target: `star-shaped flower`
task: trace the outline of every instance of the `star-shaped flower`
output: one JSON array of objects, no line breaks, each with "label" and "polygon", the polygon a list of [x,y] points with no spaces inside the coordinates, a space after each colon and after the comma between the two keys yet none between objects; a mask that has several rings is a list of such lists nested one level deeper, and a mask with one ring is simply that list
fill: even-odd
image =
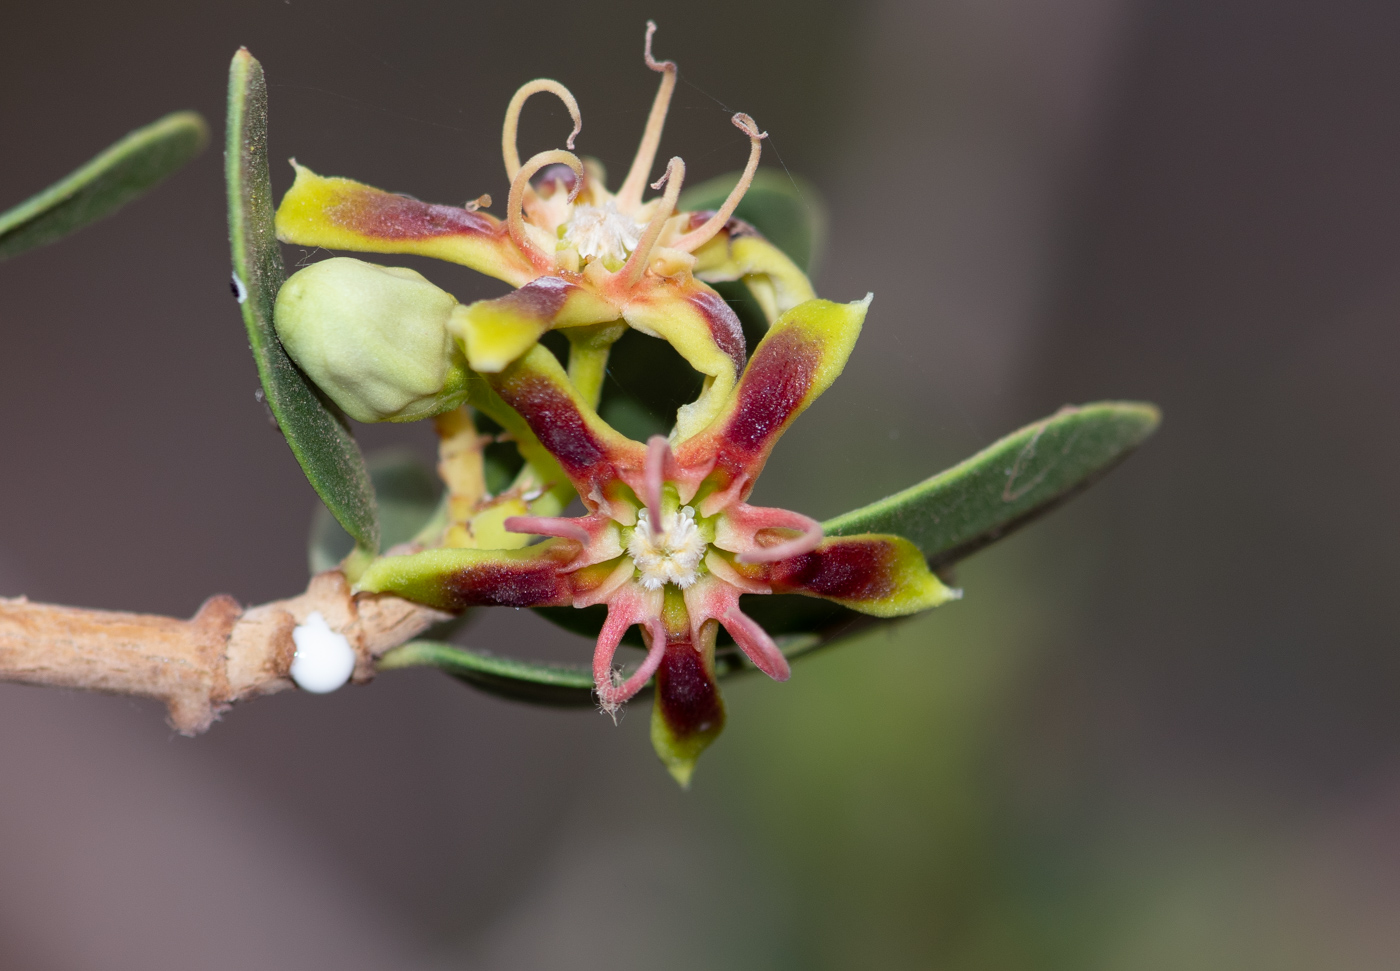
[{"label": "star-shaped flower", "polygon": [[[358,581],[364,591],[387,592],[450,611],[485,605],[522,607],[607,605],[607,619],[598,638],[592,668],[602,709],[614,713],[654,677],[657,685],[651,735],[658,753],[681,783],[687,783],[697,757],[721,730],[725,714],[713,673],[716,638],[721,626],[755,665],[777,681],[789,678],[789,665],[773,639],[740,608],[740,595],[786,593],[820,597],[871,615],[889,617],[921,611],[957,595],[931,574],[919,550],[902,537],[871,534],[824,539],[818,522],[795,512],[749,505],[746,501],[779,435],[840,374],[859,334],[869,297],[846,305],[812,298],[781,315],[758,345],[738,381],[716,402],[715,415],[694,432],[640,443],[621,435],[598,416],[548,349],[537,345],[499,371],[486,375],[473,400],[517,414],[569,479],[588,512],[580,518],[516,517],[505,521],[506,530],[548,537],[535,545],[513,550],[442,548],[376,560]],[[640,626],[647,651],[644,662],[623,679],[613,661],[622,637],[633,625]]]},{"label": "star-shaped flower", "polygon": [[275,217],[278,237],[285,242],[343,250],[424,255],[463,264],[517,287],[515,293],[458,308],[449,321],[474,372],[499,373],[531,348],[547,329],[564,328],[573,342],[570,374],[590,405],[597,405],[608,348],[621,329],[598,330],[616,321],[671,343],[706,379],[701,397],[678,413],[676,434],[687,437],[711,422],[728,397],[744,364],[745,344],[737,315],[707,283],[744,279],[770,320],[815,295],[806,276],[787,256],[733,216],[756,171],[765,135],[746,114],[733,115],[734,124],[750,139],[750,154],[744,173],[723,205],[715,212],[675,212],[685,173],[684,161],[672,157],[656,187],[665,194],[643,202],[676,79],[675,63],[655,61],[650,50],[655,25],[648,23],[644,61],[663,76],[636,157],[616,194],[607,190],[601,165],[564,150],[544,151],[521,163],[515,135],[523,103],[535,93],[551,93],[565,102],[575,123],[568,147],[582,128],[577,101],[562,84],[541,78],[522,87],[507,106],[502,152],[510,185],[504,221],[480,210],[489,196],[463,207],[428,204],[342,178],[324,178],[301,166]]}]

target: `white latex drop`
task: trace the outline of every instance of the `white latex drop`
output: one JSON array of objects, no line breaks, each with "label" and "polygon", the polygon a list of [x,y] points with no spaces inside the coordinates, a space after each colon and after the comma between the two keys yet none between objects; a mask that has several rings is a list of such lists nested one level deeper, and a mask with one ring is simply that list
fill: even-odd
[{"label": "white latex drop", "polygon": [[344,685],[349,679],[355,667],[356,655],[345,636],[331,629],[321,613],[315,610],[293,632],[293,639],[297,649],[290,670],[291,677],[301,689],[315,693],[329,693]]}]

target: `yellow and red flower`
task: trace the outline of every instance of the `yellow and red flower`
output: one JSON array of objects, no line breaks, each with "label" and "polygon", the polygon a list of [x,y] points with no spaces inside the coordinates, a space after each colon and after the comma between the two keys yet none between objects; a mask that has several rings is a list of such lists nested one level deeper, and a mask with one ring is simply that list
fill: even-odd
[{"label": "yellow and red flower", "polygon": [[[845,365],[865,317],[868,299],[846,305],[813,298],[782,315],[759,343],[739,380],[703,429],[672,441],[658,435],[643,445],[608,427],[579,393],[551,352],[539,345],[487,380],[502,402],[519,414],[569,478],[589,513],[579,518],[518,517],[506,520],[506,529],[550,538],[519,550],[437,549],[376,560],[359,580],[361,589],[401,596],[450,611],[488,605],[522,607],[607,605],[608,614],[595,649],[593,668],[597,695],[604,710],[614,712],[655,676],[657,693],[651,733],[658,752],[678,779],[687,781],[697,756],[721,729],[724,715],[713,671],[717,631],[723,626],[754,665],[780,682],[789,676],[788,663],[771,637],[739,608],[741,595],[783,593],[820,597],[880,618],[903,615],[933,607],[956,595],[931,574],[920,552],[903,537],[871,534],[824,539],[818,522],[792,511],[752,506],[745,502],[775,442],[795,417],[829,386]],[[640,625],[648,653],[640,666],[624,680],[614,669],[614,654],[626,630]]]},{"label": "yellow and red flower", "polygon": [[[772,638],[739,607],[743,595],[802,594],[885,618],[924,610],[957,595],[933,576],[918,548],[902,537],[872,534],[825,539],[818,522],[795,512],[749,505],[747,499],[779,435],[840,374],[860,332],[871,298],[844,304],[817,299],[806,276],[788,257],[733,215],[756,170],[764,136],[746,114],[733,119],[751,142],[747,167],[727,200],[714,212],[676,212],[685,163],[673,157],[657,184],[663,196],[642,201],[677,75],[674,63],[654,61],[648,24],[645,59],[663,77],[636,157],[616,194],[607,191],[601,166],[560,149],[520,162],[514,139],[520,110],[533,93],[552,92],[568,106],[578,135],[581,117],[572,95],[555,81],[537,80],[518,90],[507,111],[502,145],[510,188],[504,221],[481,211],[489,199],[463,207],[433,205],[301,168],[275,216],[279,239],[331,249],[427,255],[470,266],[518,288],[504,297],[461,306],[408,270],[379,271],[350,260],[289,282],[278,304],[278,328],[290,353],[347,412],[381,420],[411,420],[455,408],[464,400],[505,427],[531,469],[530,488],[476,502],[477,518],[434,548],[378,558],[358,577],[358,586],[454,611],[480,606],[608,608],[592,662],[598,703],[612,714],[654,678],[653,743],[675,777],[686,783],[698,755],[721,730],[725,714],[715,680],[715,643],[722,627],[753,664],[776,680],[787,680],[789,664]],[[679,409],[671,435],[634,442],[611,427],[596,413],[609,350],[626,327],[666,340],[706,379],[699,399]],[[771,325],[750,358],[737,315],[708,282],[745,281]],[[631,627],[640,626],[646,659],[629,675],[620,674],[615,651]],[[466,419],[442,419],[439,431],[469,454],[478,437]],[[567,370],[538,339],[557,327],[571,339]],[[360,320],[330,354],[321,345],[342,338],[324,308]],[[587,513],[574,519],[555,515],[576,491]],[[399,361],[411,346],[442,359]],[[364,313],[399,315],[399,324],[362,321]],[[321,297],[324,285],[344,289],[335,299]]]},{"label": "yellow and red flower", "polygon": [[804,273],[782,252],[732,215],[756,172],[764,137],[748,115],[734,114],[734,123],[751,141],[745,172],[723,205],[715,212],[675,212],[686,169],[681,158],[672,158],[654,188],[666,188],[662,196],[643,202],[676,79],[676,64],[651,57],[654,24],[648,24],[645,61],[662,79],[636,157],[616,194],[607,190],[601,165],[564,150],[542,151],[521,164],[515,133],[524,102],[535,93],[553,93],[567,105],[575,123],[569,147],[582,127],[575,97],[559,82],[541,79],[522,86],[509,103],[503,135],[504,168],[511,181],[504,221],[481,210],[489,196],[463,207],[430,204],[341,178],[326,178],[296,164],[296,179],[276,213],[276,230],[281,241],[340,250],[429,256],[465,265],[519,288],[513,294],[464,306],[452,321],[473,371],[497,374],[552,328],[565,329],[577,339],[570,372],[586,397],[596,404],[606,352],[590,327],[621,320],[636,330],[666,340],[707,379],[700,399],[679,411],[676,431],[688,436],[714,417],[744,365],[744,341],[737,315],[707,283],[744,279],[770,320],[815,295]]}]

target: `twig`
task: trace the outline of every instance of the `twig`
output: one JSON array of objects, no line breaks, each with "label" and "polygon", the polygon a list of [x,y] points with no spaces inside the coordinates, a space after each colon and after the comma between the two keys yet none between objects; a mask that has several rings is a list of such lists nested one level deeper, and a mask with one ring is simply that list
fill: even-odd
[{"label": "twig", "polygon": [[81,609],[0,598],[0,681],[91,690],[159,699],[168,706],[170,724],[183,735],[199,735],[236,702],[294,687],[288,673],[296,650],[291,632],[314,611],[319,611],[333,629],[345,635],[358,658],[352,680],[362,684],[374,678],[376,657],[451,616],[390,595],[352,594],[342,572],[334,570],[314,576],[305,594],[244,609],[228,595],[212,596],[190,620],[151,615]]}]

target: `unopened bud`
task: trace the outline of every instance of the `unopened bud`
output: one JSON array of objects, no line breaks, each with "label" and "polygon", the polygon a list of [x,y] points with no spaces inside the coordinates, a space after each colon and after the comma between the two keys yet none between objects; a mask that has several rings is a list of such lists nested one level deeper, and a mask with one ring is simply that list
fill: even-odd
[{"label": "unopened bud", "polygon": [[302,371],[350,417],[363,422],[408,421],[434,416],[459,406],[467,396],[467,365],[446,327],[457,299],[407,268],[384,267],[349,258],[333,258],[305,267],[285,282],[275,301],[275,327],[284,347]]}]

